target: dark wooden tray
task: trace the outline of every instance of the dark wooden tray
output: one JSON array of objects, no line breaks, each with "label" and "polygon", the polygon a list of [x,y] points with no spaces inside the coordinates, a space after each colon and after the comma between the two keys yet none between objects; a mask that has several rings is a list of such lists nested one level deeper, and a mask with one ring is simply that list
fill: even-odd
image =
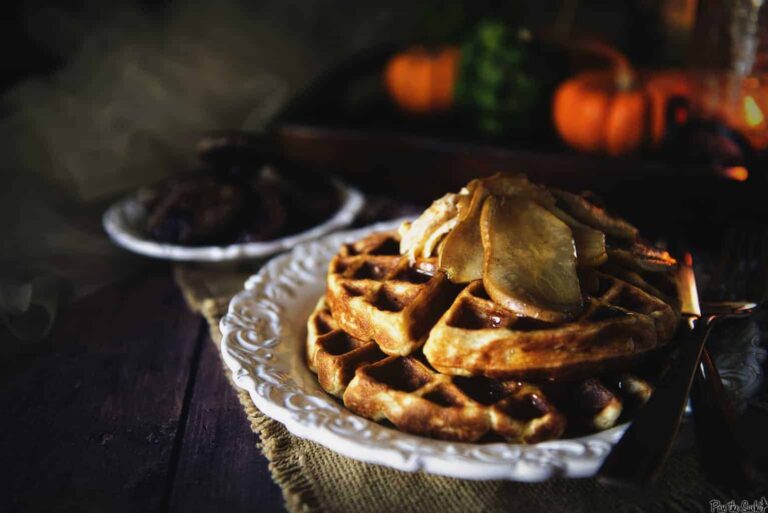
[{"label": "dark wooden tray", "polygon": [[766,190],[763,181],[752,179],[742,184],[722,177],[711,167],[670,163],[653,155],[624,158],[580,154],[566,148],[552,131],[549,122],[532,124],[528,132],[508,135],[504,138],[489,138],[472,129],[471,123],[457,114],[427,120],[410,118],[399,113],[388,101],[381,85],[380,74],[385,63],[396,47],[381,47],[356,55],[321,77],[290,103],[270,128],[267,144],[276,159],[314,171],[336,174],[370,194],[386,195],[423,204],[447,192],[456,190],[473,178],[501,171],[524,172],[534,181],[576,190],[590,189],[604,196],[608,204],[635,221],[644,232],[655,237],[685,235],[689,238],[708,238],[714,230],[736,218],[751,218],[765,211],[762,199]]}]

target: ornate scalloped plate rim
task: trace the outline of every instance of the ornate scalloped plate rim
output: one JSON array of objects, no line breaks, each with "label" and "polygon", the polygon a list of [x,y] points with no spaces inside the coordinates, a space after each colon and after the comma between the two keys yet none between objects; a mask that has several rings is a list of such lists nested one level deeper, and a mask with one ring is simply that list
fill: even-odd
[{"label": "ornate scalloped plate rim", "polygon": [[262,242],[239,243],[222,246],[208,246],[192,247],[163,243],[148,239],[141,235],[135,227],[136,223],[135,219],[141,215],[142,208],[138,203],[135,195],[130,195],[115,203],[106,210],[102,218],[103,228],[116,244],[130,251],[150,257],[180,261],[192,261],[213,262],[230,261],[248,258],[264,258],[289,249],[300,243],[320,237],[335,230],[348,226],[364,205],[364,197],[359,191],[337,180],[333,180],[333,184],[342,197],[342,203],[338,211],[330,218],[322,223],[302,232],[278,239]]},{"label": "ornate scalloped plate rim", "polygon": [[[484,444],[456,443],[410,435],[354,415],[317,387],[307,384],[308,369],[301,370],[291,359],[304,351],[305,325],[290,325],[306,317],[315,300],[322,292],[327,264],[342,242],[353,241],[373,231],[395,228],[402,220],[398,220],[356,230],[333,234],[297,246],[291,252],[273,259],[247,281],[244,289],[231,300],[228,312],[220,323],[223,338],[221,348],[223,359],[232,373],[235,384],[248,392],[255,405],[266,415],[283,424],[293,434],[356,460],[383,465],[407,472],[419,471],[465,479],[498,479],[531,482],[557,477],[586,477],[594,474],[611,448],[626,429],[626,424],[592,435],[528,445],[502,443]],[[286,312],[295,311],[302,300],[306,303],[294,322]],[[318,293],[307,303],[305,290],[314,286]]]}]

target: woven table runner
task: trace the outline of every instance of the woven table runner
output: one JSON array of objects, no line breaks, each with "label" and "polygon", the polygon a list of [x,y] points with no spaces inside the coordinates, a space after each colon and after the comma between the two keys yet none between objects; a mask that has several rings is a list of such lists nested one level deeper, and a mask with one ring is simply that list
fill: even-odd
[{"label": "woven table runner", "polygon": [[[229,370],[224,370],[235,389],[253,430],[260,438],[259,446],[269,461],[272,477],[282,490],[287,509],[292,512],[350,512],[361,513],[396,512],[524,512],[547,511],[591,512],[710,511],[710,500],[719,500],[723,503],[736,498],[738,502],[749,497],[730,491],[715,488],[706,482],[700,472],[695,449],[690,442],[677,448],[666,464],[655,486],[638,495],[618,496],[592,479],[558,479],[532,484],[503,481],[470,481],[418,473],[406,473],[377,465],[360,462],[335,453],[315,443],[293,436],[279,423],[262,414],[254,405],[247,392],[234,386]],[[190,308],[202,314],[208,322],[212,341],[219,346],[221,339],[218,322],[226,312],[230,298],[242,289],[244,281],[256,270],[255,265],[225,268],[185,264],[175,266],[175,278]]]}]

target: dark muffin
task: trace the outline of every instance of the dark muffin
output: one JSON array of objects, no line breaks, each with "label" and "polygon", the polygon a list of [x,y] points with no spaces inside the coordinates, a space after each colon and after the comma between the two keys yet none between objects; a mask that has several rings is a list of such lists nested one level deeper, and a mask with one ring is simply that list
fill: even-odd
[{"label": "dark muffin", "polygon": [[339,207],[339,196],[335,187],[326,178],[287,172],[281,173],[269,166],[231,164],[223,171],[220,165],[193,175],[178,177],[142,191],[139,197],[148,212],[146,229],[149,236],[158,241],[184,245],[222,244],[265,241],[300,232],[328,219]]},{"label": "dark muffin", "polygon": [[246,204],[244,190],[232,184],[222,183],[210,177],[201,176],[164,184],[150,203],[150,212],[147,223],[147,230],[151,237],[164,242],[187,245],[224,242],[234,236],[237,230],[237,224]]}]

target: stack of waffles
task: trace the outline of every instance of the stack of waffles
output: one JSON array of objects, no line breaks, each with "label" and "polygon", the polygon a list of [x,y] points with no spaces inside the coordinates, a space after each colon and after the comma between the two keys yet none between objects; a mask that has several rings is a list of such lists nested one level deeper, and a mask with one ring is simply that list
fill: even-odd
[{"label": "stack of waffles", "polygon": [[325,391],[339,398],[348,409],[369,419],[389,423],[406,432],[442,439],[469,442],[501,440],[520,443],[531,443],[610,428],[644,402],[652,392],[648,361],[672,337],[679,318],[673,299],[673,281],[652,281],[611,261],[588,276],[585,308],[577,318],[567,323],[548,323],[516,314],[491,301],[480,279],[460,286],[451,282],[431,257],[413,260],[401,255],[397,232],[381,232],[343,246],[328,267],[327,290],[308,320],[306,360]]}]

